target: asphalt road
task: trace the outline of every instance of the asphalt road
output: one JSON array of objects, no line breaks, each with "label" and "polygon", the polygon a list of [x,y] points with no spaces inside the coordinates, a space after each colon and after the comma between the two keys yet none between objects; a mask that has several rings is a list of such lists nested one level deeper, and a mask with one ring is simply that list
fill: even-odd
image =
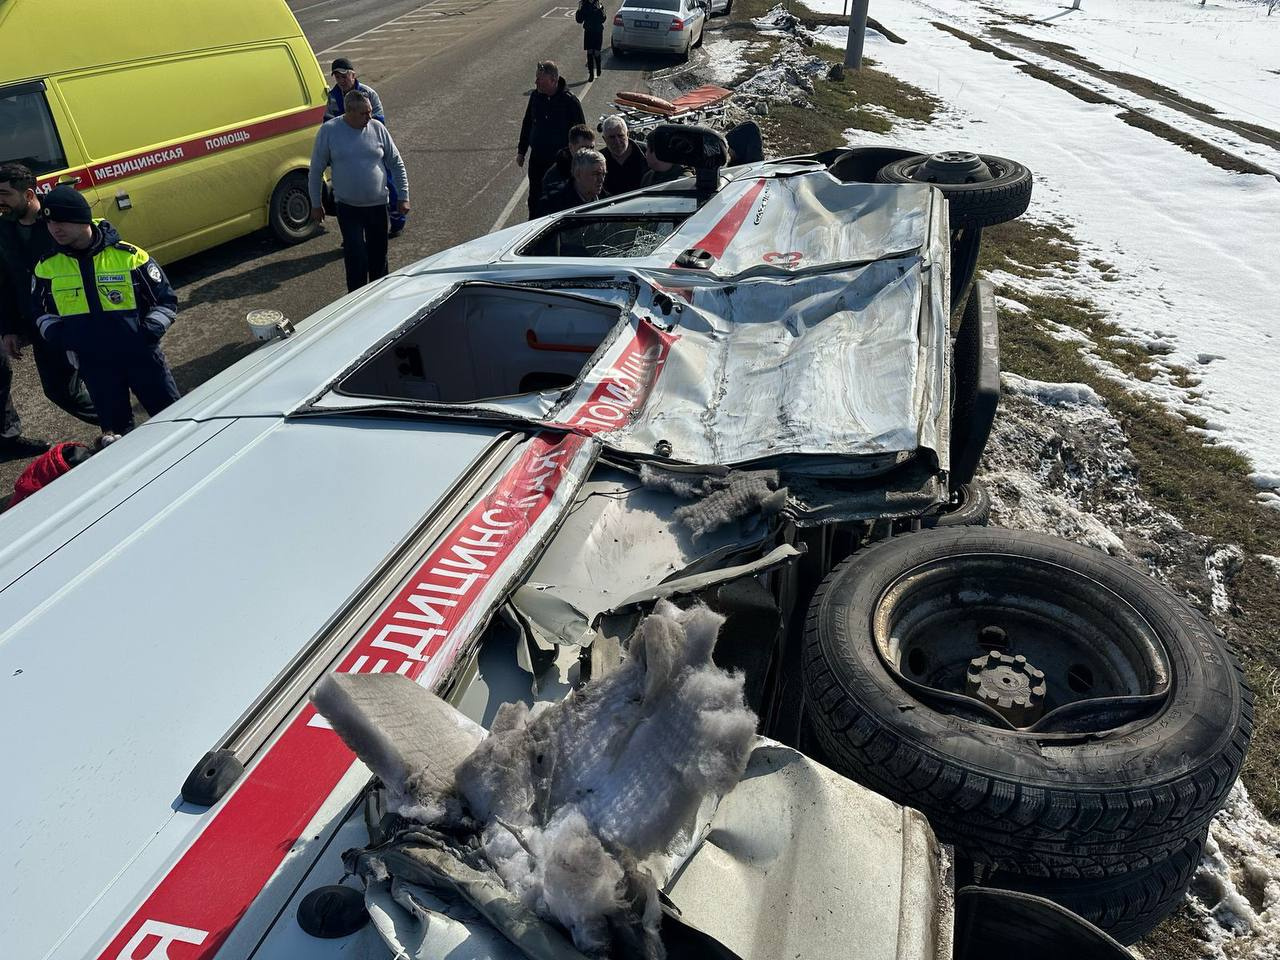
[{"label": "asphalt road", "polygon": [[[388,115],[389,128],[406,160],[413,209],[405,233],[391,244],[390,264],[393,269],[525,217],[524,201],[514,199],[525,175],[514,161],[520,123],[537,59],[556,58],[591,123],[606,112],[613,93],[620,89],[643,89],[646,72],[671,66],[672,60],[614,59],[606,52],[603,78],[587,85],[580,27],[573,21],[573,0],[301,0],[289,0],[325,71],[334,56],[346,55],[355,63],[361,79],[376,87]],[[165,266],[180,295],[180,317],[163,342],[180,388],[188,391],[256,348],[243,317],[254,307],[270,307],[298,321],[346,293],[336,222],[330,219],[325,233],[296,247],[282,248],[266,230]],[[14,397],[27,435],[49,440],[92,440],[97,432],[64,414],[42,397],[29,354],[15,364]],[[0,496],[6,496],[26,460],[0,461]]]}]

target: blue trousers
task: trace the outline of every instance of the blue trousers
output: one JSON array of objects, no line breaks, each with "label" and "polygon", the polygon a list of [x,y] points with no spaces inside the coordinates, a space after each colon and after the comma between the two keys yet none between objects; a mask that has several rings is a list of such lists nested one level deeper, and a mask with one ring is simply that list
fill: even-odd
[{"label": "blue trousers", "polygon": [[134,426],[130,395],[131,390],[148,414],[154,416],[178,399],[180,394],[164,354],[159,345],[139,345],[137,349],[127,349],[107,356],[93,357],[80,353],[80,375],[97,411],[100,425],[104,432],[125,433]]}]

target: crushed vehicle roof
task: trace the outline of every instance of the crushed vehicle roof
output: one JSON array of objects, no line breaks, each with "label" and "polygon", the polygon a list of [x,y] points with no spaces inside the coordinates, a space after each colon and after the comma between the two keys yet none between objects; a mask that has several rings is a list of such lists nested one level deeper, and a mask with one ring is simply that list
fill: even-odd
[{"label": "crushed vehicle roof", "polygon": [[[271,693],[294,696],[287,711],[244,733],[260,751],[289,742],[293,766],[274,770],[260,803],[298,787],[317,747],[284,740],[315,716],[297,713],[306,684],[292,673],[303,653],[416,675],[422,683],[453,679],[454,660],[556,529],[601,454],[681,465],[783,467],[793,479],[854,481],[923,460],[905,482],[915,508],[946,496],[935,475],[947,460],[948,371],[946,211],[930,187],[839,183],[818,164],[786,162],[744,168],[697,212],[679,191],[660,191],[503,231],[438,255],[344,298],[220,375],[0,520],[0,673],[8,682],[0,723],[34,732],[10,744],[10,775],[25,786],[3,799],[6,847],[18,851],[10,914],[47,917],[51,903],[61,920],[24,925],[7,944],[15,956],[73,957],[120,949],[147,927],[140,905],[159,903],[157,883],[189,866],[195,839],[212,843],[202,810],[183,801],[179,788],[197,760]],[[396,350],[424,347],[446,307],[501,310],[513,288],[545,298],[547,327],[515,331],[534,353],[559,354],[572,374],[553,386],[442,402],[413,374],[414,395],[373,396],[393,366],[432,360]],[[254,900],[250,924],[270,923],[330,837],[363,779],[343,753],[300,808],[283,804],[254,828],[260,841],[301,838],[254,861],[271,883],[231,880],[206,907],[240,896],[233,914],[215,918],[225,936]],[[644,256],[567,258],[522,254],[551,226],[650,216],[663,206],[690,214]],[[50,869],[49,838],[70,821],[90,823],[93,842],[76,846],[74,868]],[[412,591],[439,569],[451,576],[456,604],[432,606]],[[712,253],[710,270],[679,269],[675,260],[692,248]],[[600,329],[557,329],[565,315]]]}]

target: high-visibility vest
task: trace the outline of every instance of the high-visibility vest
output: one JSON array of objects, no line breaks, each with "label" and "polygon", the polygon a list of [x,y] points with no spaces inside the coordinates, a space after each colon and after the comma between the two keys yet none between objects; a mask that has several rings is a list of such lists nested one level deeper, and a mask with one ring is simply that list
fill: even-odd
[{"label": "high-visibility vest", "polygon": [[100,312],[118,312],[137,311],[138,305],[131,272],[144,266],[151,258],[145,251],[121,240],[96,253],[90,263],[61,252],[56,253],[37,264],[34,271],[36,277],[48,281],[58,316],[64,319]]}]

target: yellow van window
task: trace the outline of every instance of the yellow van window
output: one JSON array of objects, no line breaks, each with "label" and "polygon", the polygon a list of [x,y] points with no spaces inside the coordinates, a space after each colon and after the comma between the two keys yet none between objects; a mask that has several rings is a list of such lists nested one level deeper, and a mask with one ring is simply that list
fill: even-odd
[{"label": "yellow van window", "polygon": [[98,160],[234,126],[262,117],[308,107],[309,99],[288,47],[281,45],[224,51],[136,64],[126,64],[58,81],[91,160]]},{"label": "yellow van window", "polygon": [[64,169],[67,165],[63,149],[46,101],[43,82],[36,81],[8,87],[0,88],[0,162],[21,162],[38,175]]}]

